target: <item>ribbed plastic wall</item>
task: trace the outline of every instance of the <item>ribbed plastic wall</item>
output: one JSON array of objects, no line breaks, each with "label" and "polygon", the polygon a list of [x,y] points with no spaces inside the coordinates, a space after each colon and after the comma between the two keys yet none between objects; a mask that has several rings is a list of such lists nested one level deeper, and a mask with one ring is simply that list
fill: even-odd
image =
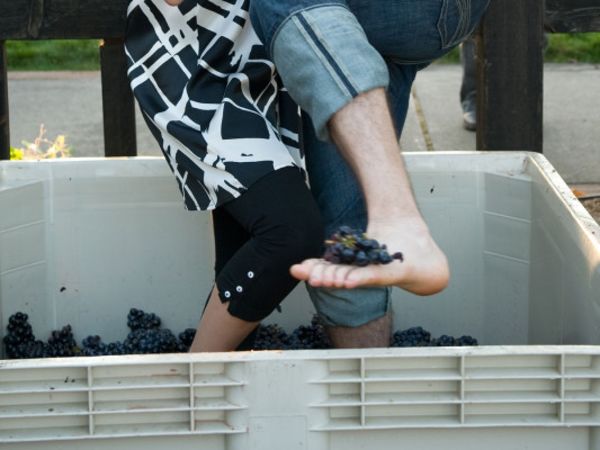
[{"label": "ribbed plastic wall", "polygon": [[[0,371],[0,442],[6,448],[31,448],[37,442],[46,444],[43,448],[61,448],[72,440],[83,449],[104,438],[118,439],[119,446],[129,438],[171,436],[171,445],[177,448],[179,438],[194,437],[200,446],[208,435],[221,439],[199,448],[222,449],[281,449],[286,442],[295,444],[289,448],[342,449],[334,442],[341,433],[356,432],[364,439],[375,439],[382,430],[394,430],[400,440],[404,430],[460,430],[475,443],[493,428],[525,428],[535,435],[538,428],[573,429],[588,439],[600,424],[600,350],[596,347],[561,348],[555,347],[486,347],[470,349],[385,349],[334,351],[263,352],[232,355],[187,355],[80,358],[69,360],[4,362]],[[579,447],[576,443],[568,449],[597,449],[590,442]],[[546,443],[546,449],[568,448]],[[458,448],[449,443],[445,448]]]}]

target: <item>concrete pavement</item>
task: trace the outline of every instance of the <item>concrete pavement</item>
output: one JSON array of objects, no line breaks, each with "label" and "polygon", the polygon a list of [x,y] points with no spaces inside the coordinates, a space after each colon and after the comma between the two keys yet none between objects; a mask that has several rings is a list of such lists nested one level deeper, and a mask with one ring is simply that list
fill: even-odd
[{"label": "concrete pavement", "polygon": [[[9,95],[11,142],[13,146],[19,146],[23,140],[32,141],[37,135],[41,123],[47,128],[47,137],[52,139],[59,134],[65,134],[75,156],[103,156],[103,138],[100,75],[96,72],[51,72],[35,73],[9,72]],[[600,66],[583,64],[547,64],[545,68],[544,111],[544,154],[568,183],[600,183]],[[475,134],[462,129],[462,115],[458,98],[461,76],[460,65],[433,65],[420,73],[415,83],[410,110],[401,142],[404,151],[451,150],[475,150]],[[138,154],[143,155],[161,155],[158,146],[144,124],[138,110],[137,117]]]},{"label": "concrete pavement", "polygon": [[[571,183],[600,183],[600,65],[564,64],[546,64],[544,76],[544,154],[557,169],[564,179]],[[420,102],[433,150],[476,150],[475,134],[462,129],[462,114],[459,102],[459,91],[462,73],[459,66],[451,65],[433,65],[418,75],[412,101]],[[403,138],[409,142],[404,146],[404,150],[421,149],[410,144],[418,138],[411,134],[412,128],[408,127]]]}]

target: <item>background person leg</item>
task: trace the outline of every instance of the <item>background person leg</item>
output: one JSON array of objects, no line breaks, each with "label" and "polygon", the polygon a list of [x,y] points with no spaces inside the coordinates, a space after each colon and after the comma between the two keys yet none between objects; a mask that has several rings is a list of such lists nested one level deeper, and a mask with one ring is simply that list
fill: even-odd
[{"label": "background person leg", "polygon": [[461,44],[460,49],[461,64],[463,69],[463,74],[460,92],[460,100],[463,113],[463,127],[471,132],[476,130],[476,114],[477,92],[477,62],[476,55],[477,49],[475,36],[471,36]]}]

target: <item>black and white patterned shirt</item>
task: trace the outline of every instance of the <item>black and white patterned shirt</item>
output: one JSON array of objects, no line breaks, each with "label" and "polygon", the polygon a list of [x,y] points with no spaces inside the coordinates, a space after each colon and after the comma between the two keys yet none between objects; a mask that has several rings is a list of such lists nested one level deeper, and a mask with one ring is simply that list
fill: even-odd
[{"label": "black and white patterned shirt", "polygon": [[265,50],[253,29],[248,16],[249,0],[186,0],[178,7],[169,6],[164,0],[132,0],[129,5],[125,48],[129,66],[128,75],[132,89],[152,133],[159,143],[169,165],[175,175],[184,198],[186,208],[192,210],[210,210],[241,195],[253,183],[270,172],[289,166],[304,167],[304,158],[299,145],[299,109],[283,87],[272,62],[267,59]]}]

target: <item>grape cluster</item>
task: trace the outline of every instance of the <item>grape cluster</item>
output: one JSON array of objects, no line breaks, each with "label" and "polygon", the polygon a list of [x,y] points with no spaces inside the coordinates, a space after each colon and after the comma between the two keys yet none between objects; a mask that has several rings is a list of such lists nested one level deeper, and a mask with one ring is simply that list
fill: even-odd
[{"label": "grape cluster", "polygon": [[130,350],[130,353],[141,354],[166,353],[178,352],[178,343],[177,339],[171,331],[167,329],[154,329],[137,329],[129,333],[124,343],[125,347]]},{"label": "grape cluster", "polygon": [[34,346],[35,338],[33,334],[31,325],[28,322],[28,318],[27,314],[19,312],[10,317],[7,327],[7,333],[3,339],[8,357],[11,358],[25,358],[30,346]]},{"label": "grape cluster", "polygon": [[103,342],[100,336],[96,335],[86,336],[82,342],[82,356],[87,356],[121,355],[133,353],[125,344],[120,341],[113,342],[107,344]]},{"label": "grape cluster", "polygon": [[302,325],[293,330],[289,335],[283,328],[276,324],[260,325],[255,340],[253,350],[288,350],[311,349],[326,349],[331,347],[329,340],[318,316],[314,314],[310,325]]},{"label": "grape cluster", "polygon": [[478,344],[477,340],[473,337],[464,335],[458,338],[446,335],[443,335],[437,338],[432,338],[431,333],[419,326],[400,331],[396,331],[393,335],[392,343],[392,347],[416,347],[439,346],[477,346]]},{"label": "grape cluster", "polygon": [[195,337],[196,329],[189,328],[178,334],[178,347],[180,352],[187,352],[191,346]]},{"label": "grape cluster", "polygon": [[290,336],[288,349],[324,349],[331,348],[331,345],[321,322],[317,315],[314,315],[309,326],[303,325],[300,326],[295,329]]},{"label": "grape cluster", "polygon": [[88,356],[97,356],[104,355],[108,354],[108,346],[102,342],[101,337],[97,335],[91,335],[83,339],[82,344],[82,351],[83,355]]},{"label": "grape cluster", "polygon": [[[478,345],[478,341],[474,338],[472,336],[464,335],[462,337],[456,338],[448,337],[453,340],[453,344],[449,344],[441,343],[437,340],[436,345],[441,346],[453,345],[456,346],[476,346]],[[440,340],[446,336],[442,335],[439,339]]]},{"label": "grape cluster", "polygon": [[397,331],[393,334],[392,341],[392,347],[416,347],[429,346],[431,341],[431,333],[419,326],[418,327],[414,327],[401,331]]},{"label": "grape cluster", "polygon": [[123,344],[124,348],[128,353],[141,354],[169,353],[178,352],[182,347],[176,336],[168,329],[161,328],[161,319],[153,313],[147,313],[142,310],[132,308],[128,315],[127,324],[131,331],[128,335]]},{"label": "grape cluster", "polygon": [[430,344],[432,346],[455,346],[457,345],[456,341],[457,341],[454,337],[447,335],[441,335],[439,338],[435,339],[434,338]]},{"label": "grape cluster", "polygon": [[122,355],[131,353],[127,346],[122,342],[120,341],[115,341],[117,342],[109,343],[107,346],[106,355]]},{"label": "grape cluster", "polygon": [[38,358],[45,358],[52,357],[53,355],[49,345],[45,342],[38,340],[23,343],[19,345],[19,355],[10,356],[10,352],[7,351],[9,358],[17,359]]},{"label": "grape cluster", "polygon": [[403,261],[403,254],[399,252],[389,255],[386,245],[381,245],[376,239],[370,239],[362,232],[347,226],[341,226],[329,239],[325,241],[325,252],[322,258],[335,264],[343,264],[354,265],[362,267],[372,264],[388,264],[395,260]]},{"label": "grape cluster", "polygon": [[153,313],[146,313],[142,310],[131,308],[127,318],[127,324],[129,328],[133,331],[140,329],[146,329],[144,330],[155,329],[159,329],[161,325],[161,319]]},{"label": "grape cluster", "polygon": [[50,356],[55,357],[68,357],[81,355],[81,350],[76,342],[70,325],[66,325],[61,329],[52,331],[48,340],[48,343],[50,351]]},{"label": "grape cluster", "polygon": [[16,359],[73,356],[78,356],[82,354],[80,347],[77,346],[70,326],[66,326],[59,330],[52,331],[47,342],[36,339],[28,320],[28,314],[19,312],[10,316],[7,328],[7,333],[3,340],[8,358]]},{"label": "grape cluster", "polygon": [[179,347],[179,342],[171,330],[160,328],[161,320],[155,313],[147,313],[139,309],[131,308],[127,317],[127,325],[131,331],[123,343],[124,348],[130,353],[139,353],[143,354],[150,353],[173,353],[178,351]]},{"label": "grape cluster", "polygon": [[127,317],[127,322],[131,331],[123,342],[104,343],[99,335],[90,335],[83,339],[81,346],[77,345],[71,326],[67,325],[59,330],[52,331],[47,342],[36,340],[26,314],[19,312],[12,315],[9,319],[6,336],[2,339],[5,345],[7,357],[11,359],[58,357],[114,355],[155,353],[188,352],[196,330],[188,329],[179,334],[179,340],[170,330],[160,328],[161,319],[153,313],[146,313],[141,310],[132,308]]},{"label": "grape cluster", "polygon": [[[149,314],[137,309],[131,309],[128,318],[128,325],[131,331],[123,342],[119,341],[105,344],[99,335],[90,335],[83,339],[81,346],[77,345],[70,325],[51,332],[48,342],[36,340],[26,314],[19,312],[9,318],[6,335],[3,340],[8,358],[15,359],[78,356],[91,356],[159,353],[188,352],[195,336],[195,329],[188,328],[176,336],[168,329],[160,328],[161,319],[154,314]],[[310,325],[301,325],[289,334],[277,324],[262,325],[258,327],[253,350],[264,350],[331,349],[331,344],[319,318],[316,314],[312,319]],[[470,336],[463,336],[456,338],[444,334],[438,338],[432,338],[431,333],[419,326],[393,333],[392,347],[455,346],[471,346],[478,345],[477,340]]]},{"label": "grape cluster", "polygon": [[289,344],[289,336],[282,327],[276,324],[271,324],[267,325],[259,325],[253,347],[254,350],[277,350],[287,348]]}]

